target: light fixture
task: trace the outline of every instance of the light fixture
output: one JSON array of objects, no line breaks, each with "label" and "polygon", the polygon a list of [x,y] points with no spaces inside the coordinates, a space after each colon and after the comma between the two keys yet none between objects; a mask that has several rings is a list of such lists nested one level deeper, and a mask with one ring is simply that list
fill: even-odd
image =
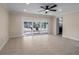
[{"label": "light fixture", "polygon": [[27,5],[31,3],[28,3],[30,2],[26,3]]},{"label": "light fixture", "polygon": [[59,9],[57,10],[61,12],[62,10],[63,9]]},{"label": "light fixture", "polygon": [[44,10],[48,12],[50,10]]},{"label": "light fixture", "polygon": [[26,9],[24,9],[24,12],[26,12]]}]

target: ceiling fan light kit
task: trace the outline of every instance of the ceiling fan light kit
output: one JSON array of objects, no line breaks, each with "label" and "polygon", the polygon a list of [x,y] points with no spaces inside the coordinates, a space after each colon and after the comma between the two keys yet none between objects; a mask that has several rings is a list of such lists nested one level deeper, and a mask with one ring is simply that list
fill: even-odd
[{"label": "ceiling fan light kit", "polygon": [[44,10],[48,12],[50,10]]}]

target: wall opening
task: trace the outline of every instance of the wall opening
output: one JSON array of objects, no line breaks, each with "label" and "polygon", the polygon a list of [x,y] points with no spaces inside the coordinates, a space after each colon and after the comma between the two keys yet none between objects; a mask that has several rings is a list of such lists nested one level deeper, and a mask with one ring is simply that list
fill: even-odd
[{"label": "wall opening", "polygon": [[62,35],[63,29],[63,19],[64,18],[60,17],[56,19],[56,34],[58,35]]}]

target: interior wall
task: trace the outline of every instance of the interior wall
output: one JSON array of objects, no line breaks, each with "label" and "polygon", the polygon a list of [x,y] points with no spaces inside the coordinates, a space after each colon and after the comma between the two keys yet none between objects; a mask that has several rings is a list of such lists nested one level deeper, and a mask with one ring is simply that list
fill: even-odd
[{"label": "interior wall", "polygon": [[71,39],[78,40],[79,42],[79,12],[72,12],[74,13],[65,14],[63,17],[63,37],[70,38]]},{"label": "interior wall", "polygon": [[52,32],[52,26],[51,28],[50,24],[52,24],[53,17],[52,16],[52,21],[50,17],[37,15],[26,14],[17,12],[11,12],[10,15],[10,34],[9,32],[10,37],[18,37],[22,36],[22,17],[24,17],[28,18],[32,20],[37,20],[35,21],[40,20],[41,20],[45,19],[49,21],[49,30],[48,29],[49,34],[52,34],[53,30]]},{"label": "interior wall", "polygon": [[10,29],[9,36],[12,37],[17,37],[21,36],[21,27],[22,29],[21,25],[22,27],[21,22],[21,16],[16,14],[11,13],[13,14],[11,14],[10,12]]},{"label": "interior wall", "polygon": [[9,38],[8,32],[9,28],[8,30],[9,22],[8,24],[9,19],[8,16],[9,18],[8,11],[4,6],[0,4],[0,49],[3,47],[8,40]]},{"label": "interior wall", "polygon": [[56,17],[55,16],[51,18],[50,28],[51,27],[50,29],[52,30],[50,32],[54,35],[58,34],[56,32]]}]

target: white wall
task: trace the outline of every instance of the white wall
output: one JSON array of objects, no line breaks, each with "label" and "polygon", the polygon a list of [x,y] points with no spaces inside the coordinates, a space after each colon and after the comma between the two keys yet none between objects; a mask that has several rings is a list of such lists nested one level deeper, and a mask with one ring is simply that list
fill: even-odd
[{"label": "white wall", "polygon": [[56,24],[57,26],[56,21],[56,17],[55,16],[51,18],[50,29],[52,30],[50,32],[54,35],[56,35]]},{"label": "white wall", "polygon": [[12,14],[14,13],[10,14],[10,29],[9,36],[12,37],[17,37],[21,36],[21,30],[22,32],[21,28],[22,29],[21,25],[22,27],[21,20],[21,16],[16,14]]},{"label": "white wall", "polygon": [[8,40],[9,38],[8,32],[8,28],[9,22],[8,24],[9,17],[8,19],[9,15],[8,17],[8,12],[6,8],[0,4],[0,49],[3,47]]},{"label": "white wall", "polygon": [[78,40],[79,42],[79,12],[72,12],[74,13],[65,14],[63,17],[63,37],[70,38],[71,39]]},{"label": "white wall", "polygon": [[[49,21],[49,23],[50,24],[53,24],[51,23],[50,22],[51,22],[51,18],[50,17],[37,15],[27,14],[16,12],[12,12],[10,15],[10,34],[9,32],[10,37],[18,37],[22,36],[22,17],[24,17],[28,19],[37,21],[38,20],[44,20],[45,19]],[[49,34],[50,34],[54,31],[51,30],[52,27],[50,25],[48,26],[50,26],[48,32],[49,30]],[[53,20],[53,17],[52,18]]]}]

